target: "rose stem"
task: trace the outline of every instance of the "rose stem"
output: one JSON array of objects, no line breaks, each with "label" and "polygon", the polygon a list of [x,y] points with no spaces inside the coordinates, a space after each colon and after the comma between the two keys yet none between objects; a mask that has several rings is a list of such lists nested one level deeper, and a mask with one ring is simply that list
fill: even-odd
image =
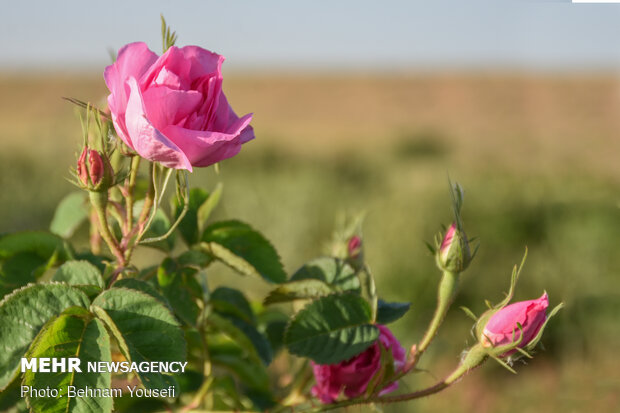
[{"label": "rose stem", "polygon": [[141,158],[138,156],[133,156],[131,163],[131,169],[127,185],[126,212],[125,235],[129,234],[131,228],[133,224],[133,214],[134,196],[133,192],[135,187],[137,176]]},{"label": "rose stem", "polygon": [[458,285],[458,274],[448,271],[444,271],[438,288],[437,306],[432,320],[421,342],[417,347],[415,355],[415,362],[417,362],[421,356],[431,343],[444,319],[455,297],[455,293]]}]

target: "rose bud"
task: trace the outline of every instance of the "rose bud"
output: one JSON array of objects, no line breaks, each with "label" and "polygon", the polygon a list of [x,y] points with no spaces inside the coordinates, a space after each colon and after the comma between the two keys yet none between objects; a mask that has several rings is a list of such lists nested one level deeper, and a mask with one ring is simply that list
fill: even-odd
[{"label": "rose bud", "polygon": [[78,160],[77,167],[77,175],[81,183],[85,186],[87,186],[89,182],[89,174],[88,169],[86,165],[86,160],[89,150],[85,147],[82,152]]},{"label": "rose bud", "polygon": [[347,258],[349,262],[353,268],[358,269],[362,267],[364,262],[363,253],[363,245],[361,237],[354,235],[349,240],[347,244]]},{"label": "rose bud", "polygon": [[105,156],[102,157],[98,151],[85,147],[82,152],[78,160],[77,167],[77,175],[79,180],[85,189],[92,191],[100,191],[107,190],[113,181],[114,178],[112,168]]},{"label": "rose bud", "polygon": [[452,223],[452,224],[447,231],[437,252],[437,264],[442,270],[457,273],[464,271],[468,266],[472,259],[472,255],[470,249],[466,234],[457,227],[456,223]]},{"label": "rose bud", "polygon": [[[374,376],[383,372],[381,345],[384,350],[390,350],[393,360],[395,372],[401,371],[406,364],[406,351],[386,326],[378,325],[380,333],[379,339],[365,351],[350,359],[337,364],[327,365],[312,364],[316,384],[312,389],[312,394],[326,404],[335,402],[342,393],[347,398],[353,398],[364,394],[367,390],[369,384]],[[383,387],[379,394],[383,395],[397,389],[399,383],[393,382]]]},{"label": "rose bud", "polygon": [[[547,319],[546,311],[549,304],[548,296],[545,292],[539,299],[517,302],[509,305],[499,310],[491,316],[484,328],[480,339],[483,346],[488,347],[497,347],[504,346],[519,342],[517,347],[524,348],[538,335],[539,331]],[[518,350],[512,349],[497,356],[505,357],[513,353]]]}]

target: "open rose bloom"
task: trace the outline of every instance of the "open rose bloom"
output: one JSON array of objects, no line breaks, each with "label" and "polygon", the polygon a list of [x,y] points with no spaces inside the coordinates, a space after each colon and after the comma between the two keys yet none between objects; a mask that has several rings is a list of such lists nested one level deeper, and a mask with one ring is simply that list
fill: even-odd
[{"label": "open rose bloom", "polygon": [[[519,346],[523,348],[534,339],[545,322],[547,318],[546,311],[549,304],[548,296],[545,292],[540,298],[534,300],[522,301],[511,304],[501,309],[491,317],[484,328],[481,340],[483,345],[496,347],[506,345],[519,340],[521,333],[517,323],[521,325],[523,332],[523,338]],[[501,355],[502,356],[508,356],[517,350],[512,350]]]},{"label": "open rose bloom", "polygon": [[[350,359],[333,365],[321,365],[312,363],[316,384],[312,389],[312,393],[324,403],[332,403],[337,400],[341,393],[348,398],[353,398],[364,394],[371,379],[381,368],[381,352],[380,345],[392,352],[394,363],[394,372],[402,369],[406,361],[406,352],[399,342],[385,326],[377,325],[380,331],[379,339],[365,351]],[[383,388],[379,394],[385,394],[398,388],[398,383],[394,382]]]},{"label": "open rose bloom", "polygon": [[196,46],[172,47],[161,56],[156,55],[143,42],[129,44],[120,49],[116,63],[105,68],[104,77],[110,92],[108,103],[114,125],[119,137],[142,157],[170,168],[192,170],[192,168],[208,166],[235,155],[239,152],[242,144],[254,138],[253,128],[249,125],[252,118],[251,113],[239,118],[232,109],[222,91],[221,63],[225,60],[222,56]]}]

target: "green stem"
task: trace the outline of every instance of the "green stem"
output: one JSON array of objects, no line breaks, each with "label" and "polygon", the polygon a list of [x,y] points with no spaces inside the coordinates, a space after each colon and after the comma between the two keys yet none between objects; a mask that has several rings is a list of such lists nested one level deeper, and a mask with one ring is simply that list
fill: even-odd
[{"label": "green stem", "polygon": [[126,209],[127,209],[126,213],[125,234],[129,233],[133,224],[133,219],[134,191],[141,158],[138,156],[133,156],[131,163],[131,168],[127,188]]},{"label": "green stem", "polygon": [[138,235],[136,239],[130,244],[125,252],[125,258],[126,262],[130,262],[131,257],[134,250],[140,239],[142,231],[142,226],[144,226],[149,216],[150,211],[153,206],[155,191],[154,175],[155,171],[155,164],[151,162],[149,165],[149,186],[145,197],[143,206],[135,228],[136,232]]},{"label": "green stem", "polygon": [[108,224],[106,211],[108,192],[98,192],[90,191],[89,196],[90,200],[97,215],[99,222],[99,230],[102,237],[117,260],[120,267],[123,267],[127,264],[123,253],[117,241],[111,232]]},{"label": "green stem", "polygon": [[90,235],[89,239],[90,243],[90,248],[93,254],[98,255],[101,253],[101,235],[98,229],[98,218],[97,213],[95,213],[94,208],[89,211],[90,227]]},{"label": "green stem", "polygon": [[[138,225],[140,226],[145,225],[149,216],[154,203],[156,189],[155,182],[155,164],[151,162],[149,169],[149,187],[146,194],[142,210],[138,220]],[[141,228],[140,233],[144,230]]]},{"label": "green stem", "polygon": [[431,343],[444,319],[454,299],[458,284],[458,273],[444,271],[438,288],[438,293],[437,306],[432,320],[422,340],[417,346],[415,356],[417,361]]},{"label": "green stem", "polygon": [[[170,227],[166,233],[160,236],[148,238],[141,241],[143,244],[156,242],[164,240],[168,238],[174,231],[183,219],[188,211],[189,209],[189,188],[188,181],[187,172],[185,172],[185,193],[183,199],[184,204],[183,208],[181,212],[175,221]],[[170,175],[168,174],[164,184],[164,190],[167,185],[168,179]],[[159,202],[156,203],[156,209],[158,206]]]}]

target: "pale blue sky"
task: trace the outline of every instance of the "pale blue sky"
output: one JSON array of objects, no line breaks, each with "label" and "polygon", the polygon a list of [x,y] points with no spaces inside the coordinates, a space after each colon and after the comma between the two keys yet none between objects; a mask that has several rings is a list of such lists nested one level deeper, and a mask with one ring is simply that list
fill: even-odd
[{"label": "pale blue sky", "polygon": [[463,0],[387,1],[345,0],[339,1],[241,0],[154,0],[146,1],[124,0],[15,0],[2,3],[0,31],[0,67],[37,70],[73,68],[80,69],[96,68],[108,62],[107,48],[117,49],[125,43],[140,40],[146,41],[154,51],[160,52],[159,14],[163,12],[170,24],[179,33],[179,45],[196,44],[227,56],[227,70],[243,70],[248,68],[347,69],[373,70],[486,68],[550,70],[603,70],[620,68],[620,5],[572,4],[565,0],[546,1],[528,0]]}]

